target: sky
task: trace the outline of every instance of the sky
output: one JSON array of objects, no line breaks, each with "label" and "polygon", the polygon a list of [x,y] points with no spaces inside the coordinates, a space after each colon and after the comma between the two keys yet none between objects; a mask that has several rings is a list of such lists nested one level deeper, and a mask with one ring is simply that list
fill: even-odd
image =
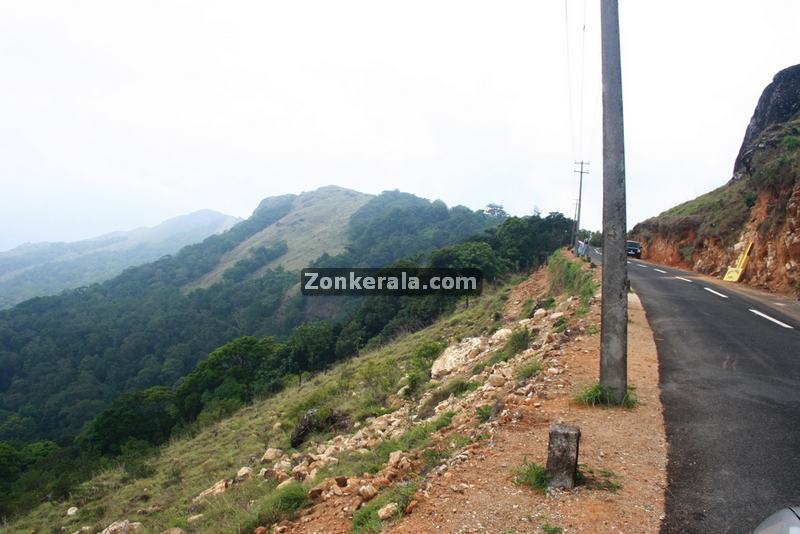
[{"label": "sky", "polygon": [[[0,251],[26,242],[75,240],[159,222],[203,207],[246,218],[262,198],[334,184],[370,193],[396,189],[478,209],[493,201],[514,215],[556,211],[572,216],[579,189],[573,161],[591,161],[583,192],[582,227],[601,228],[602,176],[599,4],[596,0],[386,1],[78,1],[0,0]],[[800,3],[793,0],[620,1],[629,226],[725,183],[759,95],[778,70],[800,62]]]}]

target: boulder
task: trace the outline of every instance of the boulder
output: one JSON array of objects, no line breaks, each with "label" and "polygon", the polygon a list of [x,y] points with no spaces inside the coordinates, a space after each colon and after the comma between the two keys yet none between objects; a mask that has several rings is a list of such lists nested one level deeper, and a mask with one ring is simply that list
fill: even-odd
[{"label": "boulder", "polygon": [[231,480],[224,479],[220,480],[210,487],[202,492],[196,497],[194,498],[193,502],[198,502],[202,500],[219,494],[227,490],[231,485]]},{"label": "boulder", "polygon": [[389,458],[387,463],[391,467],[395,467],[399,464],[403,457],[403,451],[399,450],[390,453]]},{"label": "boulder", "polygon": [[378,510],[378,516],[382,521],[387,520],[397,515],[398,511],[398,505],[395,502],[389,503]]},{"label": "boulder", "polygon": [[494,387],[502,387],[506,382],[506,378],[500,373],[496,372],[489,376],[488,382]]},{"label": "boulder", "polygon": [[248,479],[252,476],[252,469],[246,466],[241,468],[237,473],[235,478],[235,482],[242,482]]},{"label": "boulder", "polygon": [[266,463],[273,462],[279,459],[283,454],[282,450],[275,448],[268,448],[263,455],[260,461],[262,464]]},{"label": "boulder", "polygon": [[374,498],[378,493],[376,488],[370,484],[362,485],[358,490],[358,494],[362,497],[364,501],[368,501]]},{"label": "boulder", "polygon": [[456,344],[448,346],[445,350],[434,362],[431,369],[431,378],[438,379],[448,374],[467,363],[474,354],[474,351],[478,351],[482,342],[481,337],[469,337]]}]

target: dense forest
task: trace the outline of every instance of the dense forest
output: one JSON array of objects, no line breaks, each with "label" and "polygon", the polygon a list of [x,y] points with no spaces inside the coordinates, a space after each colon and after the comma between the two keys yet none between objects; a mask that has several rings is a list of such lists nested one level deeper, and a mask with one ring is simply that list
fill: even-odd
[{"label": "dense forest", "polygon": [[[57,296],[32,299],[0,313],[0,439],[23,443],[45,438],[64,444],[69,443],[89,420],[97,415],[121,394],[160,385],[171,386],[216,347],[244,335],[285,337],[305,319],[302,296],[287,297],[287,290],[297,283],[300,275],[277,268],[261,272],[260,268],[286,252],[285,242],[257,249],[226,272],[221,283],[186,293],[183,287],[215,268],[225,253],[291,212],[294,195],[265,199],[250,218],[230,229],[155,262],[128,269],[114,279]],[[370,200],[352,216],[347,231],[350,246],[343,256],[320,258],[320,262],[335,261],[345,265],[381,266],[409,256],[420,256],[496,226],[504,217],[434,202],[399,192],[387,192]]]},{"label": "dense forest", "polygon": [[[230,340],[196,363],[192,370],[169,386],[161,385],[133,388],[117,397],[82,428],[72,442],[62,438],[60,445],[50,441],[0,443],[0,516],[9,515],[31,506],[43,498],[61,498],[98,468],[120,462],[133,477],[146,467],[141,458],[177,432],[191,431],[193,427],[225,417],[255,398],[270,396],[305,373],[320,371],[336,361],[353,355],[363,348],[388,341],[397,334],[422,328],[455,306],[457,297],[439,294],[422,297],[368,297],[357,302],[355,311],[345,322],[315,321],[297,325],[281,338],[262,335],[232,335]],[[568,243],[572,221],[559,214],[518,218],[477,213],[476,217],[502,220],[498,227],[483,220],[483,229],[458,243],[393,261],[388,253],[369,248],[369,239],[361,242],[356,238],[346,254],[355,259],[360,246],[368,247],[374,256],[363,264],[370,264],[379,255],[394,265],[481,268],[489,282],[512,272],[534,268],[556,249]],[[401,218],[413,215],[409,210],[381,210],[382,222],[386,229],[385,238],[390,240]],[[432,217],[427,225],[416,226],[417,230],[428,235],[419,241],[429,248],[432,222],[450,220]],[[407,196],[400,204],[423,206],[440,212],[440,206],[433,204],[418,204],[419,199]],[[397,203],[398,195],[393,193],[375,200]],[[327,262],[345,261],[341,258],[320,258]],[[271,272],[266,278],[280,277]],[[278,252],[262,253],[269,257]]]}]

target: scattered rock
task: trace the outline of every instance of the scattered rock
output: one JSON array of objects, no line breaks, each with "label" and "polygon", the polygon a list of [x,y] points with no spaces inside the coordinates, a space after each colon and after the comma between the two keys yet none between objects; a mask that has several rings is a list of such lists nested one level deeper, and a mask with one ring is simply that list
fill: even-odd
[{"label": "scattered rock", "polygon": [[78,513],[78,508],[74,506],[73,506],[69,508],[68,509],[66,513],[67,516],[72,516]]},{"label": "scattered rock", "polygon": [[294,479],[292,478],[288,478],[283,481],[277,485],[276,489],[280,489],[284,488],[293,483]]},{"label": "scattered rock", "polygon": [[338,476],[334,479],[338,487],[346,487],[348,484],[348,478],[345,476]]},{"label": "scattered rock", "polygon": [[358,494],[365,500],[363,501],[368,501],[374,498],[378,493],[376,488],[370,484],[359,487]]},{"label": "scattered rock", "polygon": [[548,311],[544,308],[539,308],[534,312],[533,316],[533,320],[537,320],[547,315]]},{"label": "scattered rock", "polygon": [[391,467],[395,467],[399,464],[403,457],[403,451],[399,450],[390,453],[388,461],[388,465]]},{"label": "scattered rock", "polygon": [[252,476],[252,469],[246,466],[241,468],[237,473],[235,478],[235,482],[240,482],[244,481],[248,479]]},{"label": "scattered rock", "polygon": [[168,529],[161,532],[160,534],[186,534],[186,532],[182,529],[177,527],[173,527]]},{"label": "scattered rock", "polygon": [[506,378],[502,374],[498,373],[493,373],[488,380],[490,384],[494,387],[499,387],[503,386],[506,382]]},{"label": "scattered rock", "polygon": [[258,526],[253,532],[253,534],[268,534],[268,530],[267,528],[263,526]]},{"label": "scattered rock", "polygon": [[397,515],[398,511],[398,505],[393,502],[384,506],[378,510],[378,514],[379,518],[383,521],[391,518]]},{"label": "scattered rock", "polygon": [[191,516],[187,518],[187,522],[191,524],[200,521],[204,518],[204,514],[200,513],[201,514],[196,514]]},{"label": "scattered rock", "polygon": [[226,479],[224,479],[217,482],[209,488],[200,493],[198,496],[193,499],[193,502],[198,502],[205,499],[219,494],[227,490],[231,486],[232,482]]},{"label": "scattered rock", "polygon": [[448,346],[445,350],[434,362],[431,369],[431,378],[438,379],[448,374],[455,369],[464,365],[479,348],[483,340],[479,337],[464,338],[461,342],[454,345]]},{"label": "scattered rock", "polygon": [[282,450],[275,448],[268,448],[263,455],[260,461],[262,464],[266,463],[273,462],[279,459],[283,454]]},{"label": "scattered rock", "polygon": [[122,520],[120,521],[116,521],[104,529],[100,534],[132,534],[142,532],[145,530],[143,524],[138,522],[131,522],[127,520]]},{"label": "scattered rock", "polygon": [[404,512],[406,515],[410,514],[418,505],[419,504],[418,500],[414,499],[412,499],[408,504],[405,509]]}]

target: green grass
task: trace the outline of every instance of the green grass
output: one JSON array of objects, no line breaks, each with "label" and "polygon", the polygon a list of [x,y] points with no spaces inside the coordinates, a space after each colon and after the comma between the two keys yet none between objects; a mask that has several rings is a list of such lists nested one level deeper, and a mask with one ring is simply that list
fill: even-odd
[{"label": "green grass", "polygon": [[395,485],[365,505],[354,513],[353,518],[353,525],[352,532],[357,534],[362,533],[376,534],[382,531],[382,522],[378,515],[378,510],[384,506],[393,502],[398,505],[398,515],[402,516],[403,512],[408,505],[418,488],[419,484],[419,480],[413,480]]},{"label": "green grass", "polygon": [[569,325],[569,320],[565,315],[556,320],[553,326],[553,332],[558,333],[562,333],[568,329]]},{"label": "green grass", "polygon": [[593,336],[599,333],[599,329],[598,329],[597,325],[593,324],[588,326],[586,331],[587,335],[592,336]]},{"label": "green grass", "polygon": [[293,518],[298,511],[310,504],[305,487],[298,482],[293,482],[287,486],[279,489],[270,494],[261,504],[259,514],[259,524],[267,526],[277,523],[283,520]]},{"label": "green grass", "polygon": [[592,271],[586,268],[582,262],[569,257],[561,251],[558,251],[548,258],[548,268],[550,275],[550,291],[552,295],[566,294],[579,297],[581,304],[586,307],[598,289],[598,284],[594,279]]},{"label": "green grass", "polygon": [[[470,299],[469,309],[462,306],[425,329],[400,336],[385,345],[335,365],[327,371],[310,376],[299,388],[295,381],[280,393],[245,406],[227,418],[176,436],[158,450],[158,454],[148,459],[141,473],[147,476],[133,480],[123,467],[116,466],[100,471],[90,480],[75,488],[69,501],[43,502],[0,528],[12,532],[49,532],[54,529],[72,532],[87,524],[98,532],[120,517],[143,522],[149,531],[160,532],[173,526],[186,528],[187,504],[197,495],[220,479],[232,477],[240,467],[247,465],[259,469],[250,460],[264,452],[265,446],[281,448],[290,452],[289,437],[298,419],[306,409],[328,407],[352,414],[355,420],[390,412],[393,407],[376,401],[396,393],[405,374],[419,369],[418,360],[429,360],[443,347],[443,340],[489,334],[494,325],[491,317],[504,309],[499,288],[486,285],[482,296]],[[205,520],[190,527],[193,533],[239,532],[239,527],[256,521],[249,501],[261,502],[274,492],[274,486],[260,481],[249,481],[203,503],[192,505],[196,513],[204,513]],[[144,493],[150,497],[148,504],[163,506],[163,511],[141,516],[131,512],[130,502]],[[390,450],[382,449],[380,459],[371,454],[357,460],[362,463],[380,466],[377,461],[385,462]],[[404,438],[405,443],[430,439],[414,430]],[[75,502],[81,511],[74,516],[67,518],[64,511]],[[304,448],[312,448],[324,435],[310,437]],[[391,381],[374,376],[391,372]],[[362,370],[365,365],[372,370],[369,376]],[[437,427],[448,420],[437,417]],[[428,379],[426,375],[419,387],[424,388]],[[352,471],[359,475],[367,469]],[[355,470],[355,460],[349,459]]]},{"label": "green grass", "polygon": [[536,359],[523,365],[516,370],[516,378],[519,380],[525,380],[534,376],[541,372],[542,368],[542,362],[538,359]]},{"label": "green grass", "polygon": [[[513,331],[502,348],[494,353],[485,363],[484,367],[509,360],[527,348],[531,340],[532,336],[531,332],[524,328],[518,328]],[[477,374],[474,367],[473,374]]]},{"label": "green grass", "polygon": [[549,523],[545,523],[541,525],[541,530],[547,534],[559,534],[563,532],[563,530],[561,527],[555,526]]},{"label": "green grass", "polygon": [[534,309],[536,304],[535,300],[529,298],[523,302],[519,316],[520,319],[529,318],[533,315]]},{"label": "green grass", "polygon": [[515,470],[515,474],[514,483],[526,486],[542,493],[546,493],[548,482],[548,477],[544,467],[534,462],[529,462],[527,458],[523,461],[523,465]]},{"label": "green grass", "polygon": [[613,492],[616,492],[623,487],[618,481],[619,477],[615,472],[607,469],[600,469],[594,470],[582,464],[578,468],[577,477],[577,484],[584,486],[588,489]]},{"label": "green grass", "polygon": [[617,406],[629,409],[635,407],[638,401],[633,387],[629,386],[627,392],[621,400],[609,389],[597,383],[595,383],[582,389],[575,398],[576,402],[589,406]]},{"label": "green grass", "polygon": [[484,405],[485,406],[480,406],[476,408],[476,415],[479,421],[483,423],[487,422],[491,417],[494,410],[492,406]]}]

